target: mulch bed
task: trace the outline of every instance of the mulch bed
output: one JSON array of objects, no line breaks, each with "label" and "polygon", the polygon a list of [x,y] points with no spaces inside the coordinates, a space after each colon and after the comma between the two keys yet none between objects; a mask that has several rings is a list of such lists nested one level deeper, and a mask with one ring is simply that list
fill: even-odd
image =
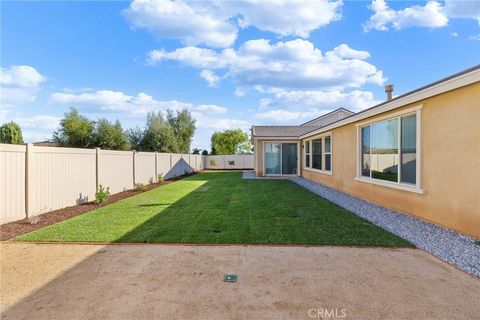
[{"label": "mulch bed", "polygon": [[[4,241],[45,227],[71,218],[113,203],[126,198],[142,193],[142,191],[129,190],[111,195],[103,204],[97,204],[93,201],[52,211],[38,216],[40,220],[35,224],[31,224],[27,218],[7,223],[0,226],[0,241]],[[150,184],[145,186],[147,190],[146,191],[163,186],[167,185],[191,175],[183,176],[159,183]]]}]

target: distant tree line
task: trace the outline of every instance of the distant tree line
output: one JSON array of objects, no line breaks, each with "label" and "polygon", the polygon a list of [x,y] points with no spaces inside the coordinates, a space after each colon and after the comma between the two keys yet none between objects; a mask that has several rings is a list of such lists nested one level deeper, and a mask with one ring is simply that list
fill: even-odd
[{"label": "distant tree line", "polygon": [[[60,121],[59,127],[53,134],[52,141],[62,147],[93,148],[97,147],[109,150],[129,150],[180,153],[188,153],[196,129],[195,122],[188,110],[177,111],[167,110],[165,119],[161,112],[152,112],[147,114],[145,127],[132,129],[124,130],[119,120],[112,122],[104,118],[94,121],[81,114],[74,108],[70,109]],[[22,132],[18,124],[11,122],[0,125],[0,143],[23,144]]]},{"label": "distant tree line", "polygon": [[[145,126],[132,129],[124,130],[119,120],[112,122],[104,118],[94,121],[81,114],[73,107],[61,118],[59,127],[53,134],[52,141],[63,147],[92,148],[97,147],[108,150],[126,150],[151,151],[177,153],[189,153],[191,144],[196,128],[195,121],[188,110],[177,111],[167,110],[165,117],[161,112],[152,112],[147,114]],[[213,155],[242,154],[252,153],[252,147],[247,134],[240,129],[227,130],[214,132],[211,137],[211,152],[197,148],[192,149],[192,154]],[[13,121],[0,126],[0,143],[23,144],[22,129]]]},{"label": "distant tree line", "polygon": [[184,110],[175,112],[171,110],[167,110],[165,119],[161,112],[154,113],[154,112],[148,114],[147,117],[146,125],[143,129],[139,127],[133,129],[127,130],[126,134],[133,150],[146,151],[152,151],[178,153],[188,153],[190,149],[191,143],[196,129],[195,122],[188,110]]}]

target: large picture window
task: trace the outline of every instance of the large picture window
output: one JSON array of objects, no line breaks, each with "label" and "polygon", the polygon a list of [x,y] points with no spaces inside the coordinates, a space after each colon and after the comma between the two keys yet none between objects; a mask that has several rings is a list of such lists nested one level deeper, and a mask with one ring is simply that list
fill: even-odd
[{"label": "large picture window", "polygon": [[361,128],[361,154],[360,173],[362,177],[399,183],[416,184],[416,154],[417,150],[416,143],[416,114],[394,118],[377,122]]}]

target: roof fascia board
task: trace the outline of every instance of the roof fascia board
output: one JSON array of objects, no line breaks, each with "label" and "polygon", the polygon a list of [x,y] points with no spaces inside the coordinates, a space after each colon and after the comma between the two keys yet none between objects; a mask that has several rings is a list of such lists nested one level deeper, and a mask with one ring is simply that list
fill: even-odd
[{"label": "roof fascia board", "polygon": [[265,139],[274,140],[299,140],[301,139],[297,136],[254,136],[256,137],[252,137],[256,140],[267,140]]}]

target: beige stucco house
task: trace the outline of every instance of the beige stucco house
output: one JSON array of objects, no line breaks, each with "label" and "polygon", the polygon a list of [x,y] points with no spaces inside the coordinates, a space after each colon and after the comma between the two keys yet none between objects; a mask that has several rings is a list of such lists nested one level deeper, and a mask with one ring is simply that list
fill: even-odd
[{"label": "beige stucco house", "polygon": [[[298,126],[252,126],[252,139],[255,149],[255,171],[258,176],[297,175],[359,197],[442,226],[447,227],[480,239],[480,65],[464,71],[397,97],[388,99],[382,103],[357,113],[342,108]],[[392,88],[387,86],[390,94]]]}]

